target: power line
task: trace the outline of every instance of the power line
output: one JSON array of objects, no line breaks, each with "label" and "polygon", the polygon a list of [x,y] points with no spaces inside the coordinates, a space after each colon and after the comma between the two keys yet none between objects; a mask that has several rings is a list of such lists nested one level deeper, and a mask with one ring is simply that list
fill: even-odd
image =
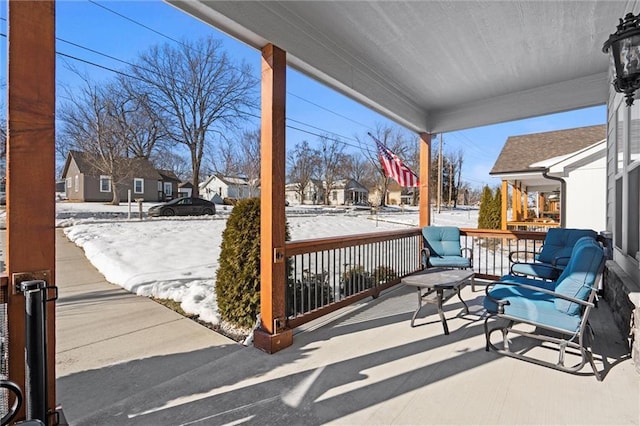
[{"label": "power line", "polygon": [[[112,13],[126,20],[174,42],[186,48],[190,48],[190,46],[176,39],[150,27],[134,19],[120,13],[93,0],[87,0],[92,4]],[[288,91],[286,93],[293,97],[297,98],[314,106],[356,124],[371,130],[374,130],[369,126],[337,112],[328,108],[322,106],[312,101]],[[246,71],[236,68],[237,71],[243,73]]]},{"label": "power line", "polygon": [[133,76],[121,71],[99,64],[68,54],[62,52],[56,51],[55,54],[72,59],[90,65],[112,72],[123,76],[137,80],[142,81],[141,79]]},{"label": "power line", "polygon": [[[292,118],[286,120],[326,133],[322,134],[316,133],[286,124],[286,127],[314,136],[322,138],[327,138],[336,142],[342,143],[347,146],[371,153],[373,152],[368,146],[363,147],[359,140],[332,132]],[[114,10],[92,0],[87,0],[92,4],[116,15],[145,29],[150,31],[187,48],[191,48],[190,46],[178,40],[124,15]],[[160,75],[157,71],[151,70],[102,52],[56,36],[56,40],[121,63],[153,73]],[[90,61],[64,52],[56,51],[56,54],[74,60],[117,74],[140,81],[144,80],[113,68]],[[302,97],[291,92],[287,91],[288,94],[321,109],[347,120],[366,128],[370,129],[372,128],[353,119]],[[251,113],[243,112],[243,114],[260,119],[260,116]],[[347,143],[343,139],[350,140],[358,143],[358,145]],[[249,75],[243,70],[231,66],[237,71]],[[331,134],[336,137],[331,138],[326,135]],[[0,35],[6,38],[6,34],[0,33]],[[7,18],[0,18],[5,21]]]},{"label": "power line", "polygon": [[352,119],[344,115],[322,106],[300,96],[287,91],[287,95],[288,94],[312,105],[318,108],[326,111],[340,117],[359,125],[368,129],[373,130],[371,127],[362,123]]},{"label": "power line", "polygon": [[103,5],[98,3],[93,0],[88,0],[88,2],[94,5],[110,12],[124,19],[142,27],[154,33],[186,47],[184,43],[152,28],[141,23],[118,12]]}]

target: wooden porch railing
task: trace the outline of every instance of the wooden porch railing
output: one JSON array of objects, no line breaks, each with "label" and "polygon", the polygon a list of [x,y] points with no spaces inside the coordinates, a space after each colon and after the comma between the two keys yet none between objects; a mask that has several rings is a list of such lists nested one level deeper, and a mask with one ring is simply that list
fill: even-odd
[{"label": "wooden porch railing", "polygon": [[[402,277],[412,274],[420,269],[420,250],[422,246],[421,228],[411,228],[406,230],[287,242],[285,246],[285,253],[287,260],[287,277],[286,312],[288,326],[293,328],[332,312],[369,296],[377,297],[380,291],[399,283]],[[470,248],[474,254],[474,270],[479,279],[496,279],[509,272],[509,252],[525,250],[537,251],[547,234],[543,232],[468,229],[461,229],[461,246]]]}]

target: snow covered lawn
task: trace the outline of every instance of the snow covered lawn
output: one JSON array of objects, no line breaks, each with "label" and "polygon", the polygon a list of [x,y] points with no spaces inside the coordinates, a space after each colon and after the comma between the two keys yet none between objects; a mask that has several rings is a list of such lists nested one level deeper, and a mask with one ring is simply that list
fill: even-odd
[{"label": "snow covered lawn", "polygon": [[[180,302],[183,310],[188,313],[198,315],[201,320],[214,324],[219,323],[214,287],[222,236],[230,209],[219,206],[215,217],[147,218],[139,221],[137,205],[133,207],[132,220],[127,219],[128,209],[127,205],[113,206],[96,203],[61,203],[57,205],[57,225],[63,228],[68,238],[84,249],[87,258],[109,281],[139,295],[170,299]],[[288,207],[287,214],[292,240],[297,240],[367,233],[406,228],[418,225],[418,214],[416,208],[398,209],[389,209],[372,216],[369,211],[356,211],[328,208]],[[477,227],[477,210],[466,211],[456,210],[435,215],[432,222],[437,225],[454,225],[462,227]],[[145,212],[151,204],[142,206]]]}]

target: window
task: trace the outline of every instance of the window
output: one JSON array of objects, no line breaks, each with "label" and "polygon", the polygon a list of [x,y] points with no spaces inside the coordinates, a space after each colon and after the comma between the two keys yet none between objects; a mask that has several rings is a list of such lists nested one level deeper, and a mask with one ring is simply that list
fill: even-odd
[{"label": "window", "polygon": [[100,178],[100,192],[111,192],[111,179],[110,177],[105,175],[101,175]]},{"label": "window", "polygon": [[73,178],[70,177],[66,178],[66,186],[67,188],[71,188],[72,186],[72,179]]},{"label": "window", "polygon": [[614,211],[608,212],[608,230],[613,231],[614,245],[624,257],[623,266],[629,261],[636,262],[636,268],[638,259],[637,254],[640,249],[640,219],[637,213],[640,206],[640,106],[628,108],[621,101],[619,107],[609,117],[609,136],[612,140],[609,146],[614,158],[609,160],[608,169],[614,171],[608,173],[608,181],[607,210],[612,206]]},{"label": "window", "polygon": [[623,178],[617,178],[615,184],[615,188],[616,206],[619,206],[616,208],[615,227],[615,237],[614,241],[616,246],[621,249],[622,249],[623,232],[622,228],[623,214]]},{"label": "window", "polygon": [[332,191],[332,199],[333,201],[337,201],[337,191]]},{"label": "window", "polygon": [[144,192],[144,179],[140,178],[134,178],[134,186],[133,184],[135,194],[143,194]]},{"label": "window", "polygon": [[172,189],[173,188],[171,182],[164,182],[164,191],[165,195],[170,196],[171,196],[173,192]]},{"label": "window", "polygon": [[616,148],[617,152],[616,173],[622,172],[623,168],[624,160],[624,141],[623,143],[624,134],[623,129],[624,125],[626,108],[625,106],[621,106],[617,111],[615,115],[617,117],[616,136]]},{"label": "window", "polygon": [[158,181],[158,185],[157,188],[159,192],[162,192],[163,190],[163,183],[162,181]]},{"label": "window", "polygon": [[75,185],[74,189],[76,193],[77,192],[79,191],[79,175],[76,175],[75,178]]},{"label": "window", "polygon": [[628,163],[630,164],[636,161],[640,160],[640,104],[635,104],[631,106],[631,116],[630,121],[629,140],[628,144],[629,146]]}]

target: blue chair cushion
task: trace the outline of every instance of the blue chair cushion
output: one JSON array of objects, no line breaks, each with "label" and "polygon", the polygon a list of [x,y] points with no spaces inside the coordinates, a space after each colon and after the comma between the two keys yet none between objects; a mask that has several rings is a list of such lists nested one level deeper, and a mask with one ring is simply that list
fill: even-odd
[{"label": "blue chair cushion", "polygon": [[428,226],[422,229],[425,247],[429,249],[431,257],[454,256],[461,256],[460,231],[458,227],[450,227]]},{"label": "blue chair cushion", "polygon": [[447,256],[435,257],[431,256],[428,263],[430,267],[440,267],[463,268],[468,268],[471,266],[470,259],[460,256]]},{"label": "blue chair cushion", "polygon": [[587,229],[555,228],[550,228],[546,235],[542,249],[538,256],[537,261],[544,263],[553,264],[557,261],[557,265],[561,267],[567,265],[573,249],[577,241],[582,237],[587,236],[595,239],[597,235],[595,231]]},{"label": "blue chair cushion", "polygon": [[[595,285],[604,261],[604,253],[602,247],[592,237],[583,237],[577,242],[571,255],[570,261],[556,282],[555,292],[578,299],[587,300],[591,290]],[[555,300],[555,306],[558,311],[571,315],[578,315],[582,309],[579,304],[558,298]]]},{"label": "blue chair cushion", "polygon": [[[510,302],[504,308],[504,314],[523,321],[550,327],[572,333],[576,332],[580,328],[581,317],[577,315],[568,315],[559,311],[555,307],[556,298],[550,295],[532,290],[504,284],[496,284],[489,292],[489,296],[492,298]],[[497,313],[498,309],[498,305],[489,298],[485,297],[483,303],[486,310],[492,313]]]}]

